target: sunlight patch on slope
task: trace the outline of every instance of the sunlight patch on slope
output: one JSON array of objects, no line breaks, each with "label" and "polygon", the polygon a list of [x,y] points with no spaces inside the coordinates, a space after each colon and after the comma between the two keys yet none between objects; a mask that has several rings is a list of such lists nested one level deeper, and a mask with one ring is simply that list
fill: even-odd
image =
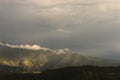
[{"label": "sunlight patch on slope", "polygon": [[3,65],[10,66],[17,66],[19,65],[15,62],[11,60],[5,60],[1,61],[2,66]]},{"label": "sunlight patch on slope", "polygon": [[21,67],[28,68],[32,68],[33,66],[32,62],[28,59],[26,59],[28,58],[24,59],[20,65]]}]

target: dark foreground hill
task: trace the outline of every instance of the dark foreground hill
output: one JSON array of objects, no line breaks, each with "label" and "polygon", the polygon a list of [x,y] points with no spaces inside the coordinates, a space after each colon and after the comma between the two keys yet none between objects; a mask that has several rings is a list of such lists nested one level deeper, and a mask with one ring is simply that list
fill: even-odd
[{"label": "dark foreground hill", "polygon": [[103,67],[87,66],[82,66],[80,67],[71,67],[59,69],[49,70],[42,72],[44,73],[38,74],[20,74],[4,75],[0,75],[0,80],[120,80],[120,67]]}]

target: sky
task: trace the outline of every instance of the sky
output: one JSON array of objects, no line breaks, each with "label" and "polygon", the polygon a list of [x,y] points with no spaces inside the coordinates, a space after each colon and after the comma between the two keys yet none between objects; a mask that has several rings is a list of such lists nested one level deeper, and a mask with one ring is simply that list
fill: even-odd
[{"label": "sky", "polygon": [[9,42],[9,43],[18,44],[26,44],[24,43],[31,44],[37,44],[54,49],[69,48],[71,51],[81,53],[79,54],[94,56],[104,56],[112,58],[119,58],[120,56],[120,4],[120,0],[0,0],[0,41]]}]

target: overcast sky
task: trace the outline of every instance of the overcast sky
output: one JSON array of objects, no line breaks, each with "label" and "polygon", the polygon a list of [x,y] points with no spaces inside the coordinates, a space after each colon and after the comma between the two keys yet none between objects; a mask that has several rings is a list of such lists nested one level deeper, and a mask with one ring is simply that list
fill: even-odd
[{"label": "overcast sky", "polygon": [[73,51],[78,52],[82,54],[89,55],[103,55],[107,56],[109,52],[110,57],[111,56],[115,55],[113,54],[120,55],[120,49],[120,0],[0,0],[0,41],[11,42],[9,43],[18,44],[22,44],[26,43],[35,44],[33,43],[39,44],[45,47],[48,47],[53,49],[64,48],[68,48],[72,50]]}]

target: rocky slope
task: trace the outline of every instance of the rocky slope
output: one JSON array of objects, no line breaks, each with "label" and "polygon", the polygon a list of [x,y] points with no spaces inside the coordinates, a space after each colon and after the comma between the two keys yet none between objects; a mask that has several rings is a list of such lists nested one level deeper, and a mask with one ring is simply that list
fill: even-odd
[{"label": "rocky slope", "polygon": [[65,51],[68,49],[60,50],[55,50],[57,51],[49,49],[48,48],[44,49],[35,50],[22,48],[16,47],[12,47],[4,45],[0,45],[0,72],[5,73],[20,73],[18,72],[23,73],[38,73],[48,69],[53,69],[65,67],[70,66],[76,66],[87,65],[104,66],[116,66],[120,65],[120,62],[116,61],[103,59],[92,57],[82,56],[78,54],[74,54],[68,51]]}]

